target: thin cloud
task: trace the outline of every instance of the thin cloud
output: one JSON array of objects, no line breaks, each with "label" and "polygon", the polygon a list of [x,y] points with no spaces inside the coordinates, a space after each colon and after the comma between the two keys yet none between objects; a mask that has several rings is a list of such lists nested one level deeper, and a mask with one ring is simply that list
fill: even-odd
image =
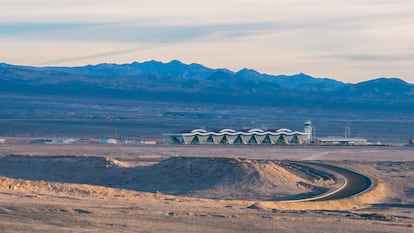
[{"label": "thin cloud", "polygon": [[64,58],[60,59],[52,60],[40,63],[39,65],[45,66],[46,65],[55,65],[67,63],[74,62],[84,61],[93,59],[110,57],[111,56],[118,55],[127,54],[150,49],[162,47],[160,46],[154,46],[150,47],[139,47],[126,49],[109,51],[105,52],[87,55],[83,56],[73,57]]},{"label": "thin cloud", "polygon": [[[274,32],[279,25],[266,22],[260,23],[224,24],[202,25],[147,25],[124,23],[105,23],[83,24],[68,24],[32,23],[6,24],[0,25],[0,35],[11,37],[14,36],[25,36],[25,39],[32,39],[50,41],[86,41],[128,43],[157,43],[180,42],[198,39],[215,35],[232,38]],[[282,26],[286,29],[288,27]]]},{"label": "thin cloud", "polygon": [[352,54],[341,54],[321,55],[303,56],[299,56],[297,57],[303,59],[307,59],[328,60],[326,59],[333,60],[351,61],[359,62],[363,61],[367,62],[374,61],[393,62],[410,61],[414,62],[414,54],[386,54],[388,55],[380,54],[369,54],[356,53]]}]

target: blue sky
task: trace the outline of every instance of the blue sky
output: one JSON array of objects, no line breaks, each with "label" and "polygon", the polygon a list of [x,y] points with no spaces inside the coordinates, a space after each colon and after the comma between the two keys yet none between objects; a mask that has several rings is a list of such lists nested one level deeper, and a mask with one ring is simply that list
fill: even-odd
[{"label": "blue sky", "polygon": [[167,62],[176,58],[186,63],[198,63],[215,68],[228,68],[236,71],[245,67],[252,68],[264,73],[275,74],[293,74],[302,72],[319,77],[329,77],[348,82],[356,82],[381,77],[399,77],[414,84],[414,0],[396,0],[392,1],[376,0],[293,0],[289,1],[269,0],[211,0],[207,1],[169,0],[0,0],[0,61],[15,64],[43,66],[47,65],[72,66],[106,62],[117,63],[129,63],[135,61],[158,60]]}]

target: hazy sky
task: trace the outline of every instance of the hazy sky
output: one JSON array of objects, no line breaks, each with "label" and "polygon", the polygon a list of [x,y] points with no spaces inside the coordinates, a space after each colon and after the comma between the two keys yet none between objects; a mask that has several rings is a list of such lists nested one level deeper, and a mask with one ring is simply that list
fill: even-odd
[{"label": "hazy sky", "polygon": [[95,64],[104,62],[119,63],[129,63],[135,61],[157,60],[166,62],[176,58],[186,63],[198,63],[215,68],[228,68],[234,71],[246,67],[270,74],[293,74],[302,72],[319,77],[328,77],[348,82],[356,82],[381,77],[399,77],[414,84],[414,0],[408,0],[261,0],[64,0],[0,0],[0,62],[16,64],[44,66],[45,65],[76,65]]}]

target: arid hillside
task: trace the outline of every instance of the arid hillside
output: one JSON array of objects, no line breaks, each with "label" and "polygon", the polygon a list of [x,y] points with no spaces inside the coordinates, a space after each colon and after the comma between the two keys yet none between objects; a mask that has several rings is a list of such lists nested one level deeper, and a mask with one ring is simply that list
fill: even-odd
[{"label": "arid hillside", "polygon": [[293,195],[297,198],[315,195],[327,190],[336,183],[335,177],[325,174],[315,173],[311,170],[301,171],[289,171],[289,162],[261,160],[219,158],[197,158],[173,157],[147,166],[133,166],[127,162],[121,162],[117,160],[100,157],[70,156],[7,156],[0,159],[0,175],[13,178],[19,178],[27,180],[40,180],[54,182],[89,184],[148,192],[158,192],[167,194],[191,196],[204,198],[223,199],[264,200],[280,200]]},{"label": "arid hillside", "polygon": [[[413,206],[414,202],[414,164],[410,155],[412,151],[408,148],[340,148],[289,149],[275,147],[263,148],[231,147],[221,150],[227,157],[164,156],[165,153],[201,155],[217,153],[218,149],[214,147],[110,147],[92,146],[76,147],[3,145],[0,161],[0,232],[199,232],[338,232],[409,232],[413,230],[414,218]],[[323,202],[279,202],[287,197],[300,198],[341,186],[343,181],[334,175],[311,169],[298,169],[290,160],[317,160],[321,162],[353,170],[368,176],[376,182],[377,188],[359,197]],[[56,155],[59,149],[71,155]],[[235,153],[245,158],[234,158]],[[23,151],[25,155],[15,155]]]}]

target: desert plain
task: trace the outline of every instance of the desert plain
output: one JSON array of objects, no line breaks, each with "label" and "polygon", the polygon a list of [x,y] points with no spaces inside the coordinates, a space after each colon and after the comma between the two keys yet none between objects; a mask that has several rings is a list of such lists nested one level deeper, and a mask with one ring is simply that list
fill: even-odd
[{"label": "desert plain", "polygon": [[[248,145],[242,146],[136,145],[58,145],[11,143],[0,145],[0,232],[308,232],[414,232],[414,148],[400,146],[334,147],[300,146],[300,147]],[[346,181],[338,175],[328,171],[298,168],[294,163],[308,161],[329,164],[364,174],[374,182],[371,188],[358,195],[338,200],[322,201],[285,201],[304,198],[337,189]]]}]

